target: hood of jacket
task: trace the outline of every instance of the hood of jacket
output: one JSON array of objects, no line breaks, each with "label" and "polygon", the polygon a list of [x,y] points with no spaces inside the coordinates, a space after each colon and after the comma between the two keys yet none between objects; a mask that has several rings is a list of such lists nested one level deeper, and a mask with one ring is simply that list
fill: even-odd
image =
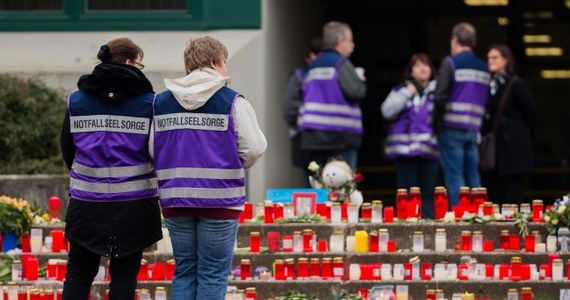
[{"label": "hood of jacket", "polygon": [[150,82],[138,68],[126,64],[104,63],[96,65],[91,74],[81,76],[77,83],[78,89],[86,93],[99,97],[102,101],[109,102],[117,102],[131,97],[148,93],[154,93],[153,88]]},{"label": "hood of jacket", "polygon": [[230,81],[229,77],[221,76],[218,72],[211,68],[201,68],[190,73],[187,76],[175,79],[165,79],[165,85],[167,89],[171,91],[179,103],[187,110],[194,110],[204,105],[212,96],[216,92],[222,87],[228,85]]}]

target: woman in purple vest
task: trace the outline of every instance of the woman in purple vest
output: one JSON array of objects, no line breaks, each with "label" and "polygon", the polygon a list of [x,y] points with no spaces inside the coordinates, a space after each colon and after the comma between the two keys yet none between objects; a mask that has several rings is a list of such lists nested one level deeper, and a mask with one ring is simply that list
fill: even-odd
[{"label": "woman in purple vest", "polygon": [[434,218],[434,205],[433,196],[437,173],[439,168],[438,155],[436,140],[431,124],[431,120],[433,108],[433,93],[435,89],[435,69],[429,57],[421,52],[411,56],[404,73],[405,82],[394,87],[381,106],[381,111],[384,118],[391,123],[386,141],[385,154],[388,159],[394,160],[396,168],[398,188],[420,187],[422,194],[422,218]]},{"label": "woman in purple vest", "polygon": [[148,143],[154,93],[150,82],[141,71],[143,51],[128,38],[117,38],[101,46],[97,55],[100,61],[91,74],[81,76],[77,84],[79,89],[68,97],[68,108],[61,134],[61,145],[63,157],[70,171],[70,200],[66,217],[65,233],[70,242],[66,278],[64,283],[63,300],[88,300],[91,284],[99,270],[101,255],[110,259],[110,299],[116,300],[133,299],[143,250],[162,238],[160,209],[158,204],[157,181],[148,149]]},{"label": "woman in purple vest", "polygon": [[538,121],[537,107],[528,86],[525,81],[515,76],[515,62],[511,50],[507,45],[498,44],[490,46],[487,56],[489,69],[492,74],[492,78],[490,82],[490,96],[486,106],[481,133],[486,134],[491,131],[496,118],[500,100],[505,92],[505,88],[509,82],[513,80],[496,134],[496,169],[483,174],[484,185],[488,188],[489,199],[495,203],[521,203],[524,199],[523,175],[534,167],[533,156],[533,141]]},{"label": "woman in purple vest", "polygon": [[228,275],[232,262],[239,216],[246,200],[245,171],[253,166],[266,149],[267,143],[259,127],[254,110],[242,95],[227,87],[229,80],[226,64],[228,57],[227,48],[218,40],[208,36],[190,39],[184,53],[187,76],[181,78],[164,80],[168,90],[156,95],[151,144],[159,184],[160,202],[167,227],[170,234],[176,266],[172,284],[171,300],[224,300],[226,292]]}]

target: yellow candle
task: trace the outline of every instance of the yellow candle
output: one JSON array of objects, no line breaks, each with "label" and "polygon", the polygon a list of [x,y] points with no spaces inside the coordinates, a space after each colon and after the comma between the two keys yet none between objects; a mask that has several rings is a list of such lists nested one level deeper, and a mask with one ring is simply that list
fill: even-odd
[{"label": "yellow candle", "polygon": [[461,295],[461,300],[474,300],[475,298],[473,293],[469,293],[465,292],[465,293]]},{"label": "yellow candle", "polygon": [[365,231],[356,231],[355,234],[355,241],[356,239],[355,246],[355,252],[359,253],[363,253],[368,252],[368,233]]}]

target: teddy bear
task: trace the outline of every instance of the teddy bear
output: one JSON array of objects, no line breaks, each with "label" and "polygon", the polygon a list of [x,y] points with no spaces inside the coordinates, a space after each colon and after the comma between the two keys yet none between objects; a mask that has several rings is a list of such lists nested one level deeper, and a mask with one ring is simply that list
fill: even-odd
[{"label": "teddy bear", "polygon": [[335,160],[330,160],[324,167],[320,173],[318,172],[320,168],[316,162],[311,162],[308,169],[315,172],[315,176],[309,176],[309,181],[312,188],[319,189],[325,188],[329,190],[329,200],[337,202],[338,201],[356,205],[360,207],[363,202],[363,196],[361,192],[356,189],[356,183],[360,180],[355,180],[355,175],[361,175],[359,174],[354,174],[350,166],[345,161]]}]

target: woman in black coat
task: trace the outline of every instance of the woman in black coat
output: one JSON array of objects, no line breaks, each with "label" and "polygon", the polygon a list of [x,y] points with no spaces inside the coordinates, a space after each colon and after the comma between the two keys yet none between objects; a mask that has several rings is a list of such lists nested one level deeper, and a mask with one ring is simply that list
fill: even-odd
[{"label": "woman in black coat", "polygon": [[523,174],[533,169],[533,140],[538,121],[537,107],[527,84],[517,76],[514,70],[515,62],[509,46],[499,44],[489,47],[488,56],[488,66],[492,76],[490,83],[490,93],[482,128],[482,135],[491,132],[501,98],[509,81],[514,80],[507,98],[505,107],[503,111],[496,135],[496,164],[495,169],[483,175],[484,183],[488,187],[489,200],[495,203],[521,203],[524,198]]}]

